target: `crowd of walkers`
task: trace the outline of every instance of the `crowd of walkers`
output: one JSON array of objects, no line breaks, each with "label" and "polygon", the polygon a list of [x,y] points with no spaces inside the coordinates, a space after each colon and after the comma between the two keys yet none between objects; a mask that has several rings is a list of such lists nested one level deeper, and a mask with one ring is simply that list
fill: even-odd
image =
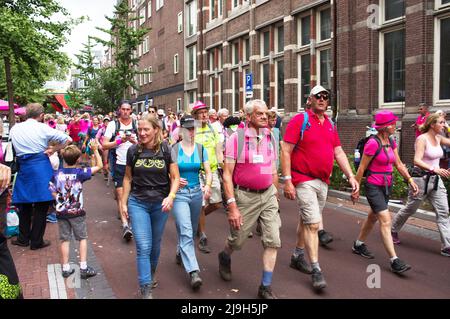
[{"label": "crowd of walkers", "polygon": [[[450,258],[450,229],[448,195],[442,180],[450,178],[450,169],[440,163],[450,148],[449,129],[443,112],[429,113],[426,105],[420,105],[420,115],[414,127],[418,130],[415,146],[414,167],[409,170],[400,159],[394,135],[398,118],[390,111],[380,111],[375,115],[373,128],[377,133],[366,139],[359,167],[354,171],[341,145],[336,125],[326,113],[329,105],[329,92],[321,86],[315,86],[308,97],[306,110],[293,117],[281,135],[281,117],[262,100],[249,100],[238,116],[230,116],[228,109],[214,110],[201,101],[194,102],[190,113],[178,113],[150,107],[143,113],[133,114],[131,104],[123,101],[115,114],[101,115],[80,114],[52,116],[39,104],[34,103],[27,106],[26,120],[15,125],[8,134],[14,153],[13,161],[6,161],[3,150],[0,159],[0,210],[5,212],[8,195],[19,212],[19,234],[10,244],[37,250],[51,245],[44,237],[46,221],[58,223],[62,276],[66,278],[73,274],[69,261],[69,243],[72,236],[79,242],[81,278],[86,279],[96,275],[96,270],[87,264],[87,226],[83,198],[83,183],[100,171],[107,183],[114,182],[117,217],[121,223],[123,240],[135,243],[139,290],[141,298],[150,299],[158,283],[156,275],[165,226],[170,213],[174,217],[177,233],[177,247],[173,259],[186,270],[189,285],[195,292],[203,285],[196,253],[212,253],[208,243],[206,217],[216,210],[226,209],[229,228],[229,233],[222,251],[218,253],[219,276],[226,281],[232,281],[232,253],[242,249],[255,228],[263,246],[261,279],[257,293],[260,298],[273,300],[276,296],[271,287],[278,251],[281,247],[280,189],[288,200],[296,200],[299,208],[296,241],[290,261],[291,267],[311,276],[313,289],[322,290],[327,286],[319,261],[319,245],[329,245],[334,239],[324,228],[323,211],[335,160],[351,186],[351,200],[358,201],[362,185],[371,209],[350,249],[364,258],[374,258],[365,241],[378,220],[382,241],[388,255],[391,269],[394,273],[403,273],[412,267],[397,256],[394,245],[400,244],[399,232],[409,217],[414,214],[424,200],[429,199],[435,210],[441,241],[441,254]],[[5,237],[0,232],[0,298],[22,297],[19,281]],[[407,204],[391,219],[388,203],[392,191],[394,166],[409,185]],[[11,173],[17,173],[12,190]]]}]

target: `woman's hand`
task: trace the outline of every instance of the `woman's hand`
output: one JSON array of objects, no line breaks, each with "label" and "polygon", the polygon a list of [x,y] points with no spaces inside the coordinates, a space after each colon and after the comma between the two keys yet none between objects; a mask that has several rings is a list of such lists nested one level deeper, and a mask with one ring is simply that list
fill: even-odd
[{"label": "woman's hand", "polygon": [[170,212],[173,206],[173,198],[169,196],[165,198],[162,203],[162,211],[165,212]]},{"label": "woman's hand", "polygon": [[188,181],[184,178],[181,178],[180,176],[180,181],[179,188],[183,188],[188,185]]},{"label": "woman's hand", "polygon": [[128,212],[128,208],[127,204],[122,204],[122,214],[127,220],[129,217]]},{"label": "woman's hand", "polygon": [[450,177],[450,171],[445,169],[439,168],[440,169],[436,169],[435,172],[438,175],[444,178],[445,178],[449,179]]},{"label": "woman's hand", "polygon": [[352,192],[351,197],[351,199],[354,205],[359,199],[360,195],[359,190],[358,191]]},{"label": "woman's hand", "polygon": [[412,195],[414,196],[418,195],[419,191],[419,187],[417,185],[412,178],[410,181],[410,186],[412,190]]}]

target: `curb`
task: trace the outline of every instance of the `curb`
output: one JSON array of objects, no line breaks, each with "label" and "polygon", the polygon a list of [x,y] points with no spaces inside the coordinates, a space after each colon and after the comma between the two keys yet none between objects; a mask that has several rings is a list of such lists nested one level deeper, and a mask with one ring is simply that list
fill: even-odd
[{"label": "curb", "polygon": [[[417,211],[413,216],[416,218],[429,221],[434,221],[436,220],[436,216],[434,212],[426,211],[427,210],[418,209]],[[349,193],[346,192],[329,189],[328,194],[330,196],[341,199],[348,200],[350,199]],[[405,205],[396,203],[396,202],[396,200],[389,201],[388,207],[391,212],[396,213],[402,208],[406,206]],[[367,200],[366,197],[361,196],[358,202],[368,206],[369,205]]]}]

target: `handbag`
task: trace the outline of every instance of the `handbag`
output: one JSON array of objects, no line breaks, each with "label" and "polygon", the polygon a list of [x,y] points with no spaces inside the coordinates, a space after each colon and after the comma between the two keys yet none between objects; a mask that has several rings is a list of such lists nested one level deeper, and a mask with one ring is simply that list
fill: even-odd
[{"label": "handbag", "polygon": [[9,166],[11,170],[11,174],[14,174],[18,172],[19,168],[19,166],[14,148],[11,141],[8,141],[4,149],[4,159],[5,165]]}]

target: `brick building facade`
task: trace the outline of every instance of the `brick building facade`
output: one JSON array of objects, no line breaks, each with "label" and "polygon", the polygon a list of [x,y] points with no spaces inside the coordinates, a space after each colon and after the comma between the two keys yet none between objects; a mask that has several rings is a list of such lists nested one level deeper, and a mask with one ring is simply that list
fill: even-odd
[{"label": "brick building facade", "polygon": [[[253,76],[253,98],[263,98],[270,107],[277,107],[286,121],[301,110],[311,87],[319,83],[332,91],[331,103],[345,150],[350,153],[371,122],[375,112],[381,108],[391,109],[399,116],[402,129],[399,135],[401,154],[406,162],[412,161],[414,133],[411,124],[415,121],[418,103],[424,102],[436,109],[450,110],[450,0],[218,0],[145,1],[140,5],[148,7],[149,2],[164,4],[144,22],[154,28],[150,33],[150,53],[142,56],[143,67],[166,65],[164,70],[154,73],[152,83],[143,85],[137,99],[143,102],[145,95],[154,96],[154,104],[161,107],[174,106],[178,102],[186,110],[196,99],[202,99],[215,110],[224,107],[235,113],[246,103],[245,76],[250,72]],[[169,74],[175,53],[179,54],[179,74]],[[177,87],[177,91],[166,94],[164,90]],[[165,30],[163,36],[158,36],[161,29]]]}]

